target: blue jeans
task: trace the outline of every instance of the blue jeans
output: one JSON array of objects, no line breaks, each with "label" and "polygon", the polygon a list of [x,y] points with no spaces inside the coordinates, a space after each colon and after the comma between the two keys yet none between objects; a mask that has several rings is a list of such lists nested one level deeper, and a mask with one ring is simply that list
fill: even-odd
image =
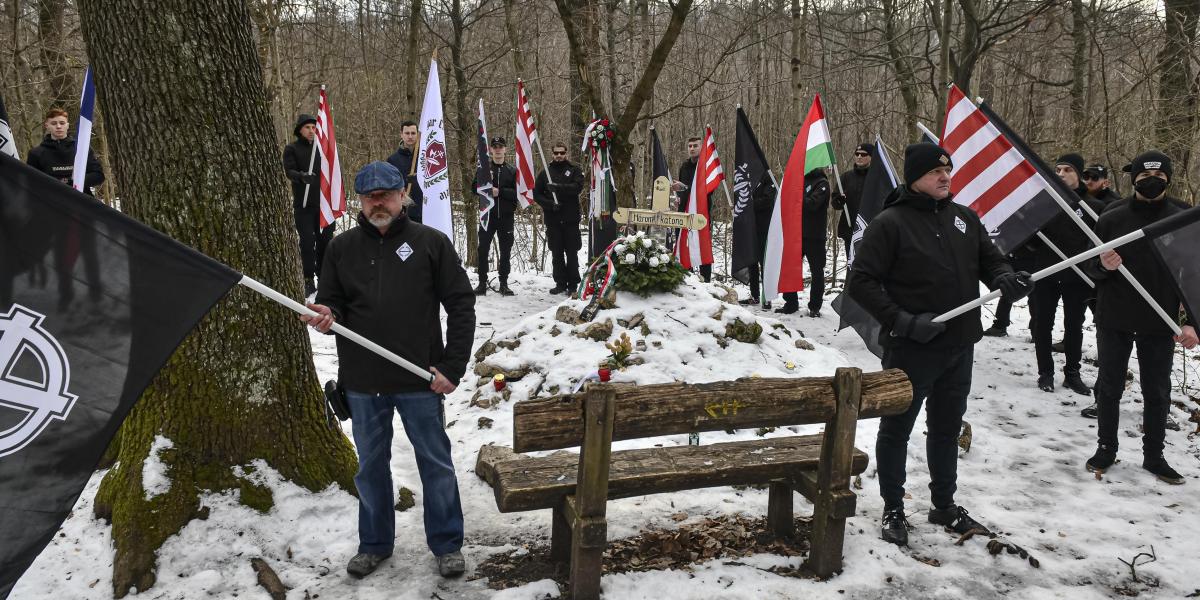
[{"label": "blue jeans", "polygon": [[394,489],[390,465],[393,430],[393,410],[399,411],[404,429],[414,450],[422,485],[426,542],[433,554],[440,556],[461,550],[464,524],[458,486],[451,455],[451,444],[445,432],[442,396],[429,391],[388,394],[368,394],[346,390],[346,396],[352,415],[353,435],[359,458],[359,469],[354,479],[359,493],[359,552],[388,556],[392,554],[395,541]]}]

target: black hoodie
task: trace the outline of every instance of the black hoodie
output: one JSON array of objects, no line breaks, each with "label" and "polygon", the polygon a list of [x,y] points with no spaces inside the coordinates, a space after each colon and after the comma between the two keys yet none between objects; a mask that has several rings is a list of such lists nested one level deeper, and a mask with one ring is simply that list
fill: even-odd
[{"label": "black hoodie", "polygon": [[[898,195],[892,196],[868,227],[859,245],[846,292],[883,325],[880,342],[886,346],[895,343],[890,333],[900,312],[941,314],[979,297],[979,282],[990,286],[998,275],[1013,271],[990,239],[977,214],[970,208],[954,203],[951,196],[939,201],[904,187]],[[929,342],[928,347],[950,347],[974,344],[982,338],[981,311],[977,308],[947,322],[947,330]]]},{"label": "black hoodie", "polygon": [[[395,220],[382,235],[360,212],[357,227],[333,238],[326,251],[316,301],[331,308],[337,322],[423,368],[434,367],[455,384],[464,375],[472,346],[475,326],[474,294],[450,240],[438,230],[410,221],[405,214]],[[336,341],[339,361],[339,382],[348,390],[365,393],[398,393],[430,390],[427,382],[355,343],[339,336]],[[439,310],[444,307],[448,316],[444,345]]]},{"label": "black hoodie", "polygon": [[[75,138],[67,137],[61,140],[55,140],[47,134],[39,146],[32,149],[27,158],[27,164],[69,185],[72,177],[77,144]],[[86,165],[83,192],[92,196],[91,188],[100,185],[105,179],[103,169],[91,150],[89,149]]]}]

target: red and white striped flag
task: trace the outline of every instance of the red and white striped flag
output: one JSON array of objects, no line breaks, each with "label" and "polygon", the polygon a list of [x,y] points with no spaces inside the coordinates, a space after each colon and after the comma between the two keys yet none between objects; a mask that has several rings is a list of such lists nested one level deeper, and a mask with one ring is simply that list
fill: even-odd
[{"label": "red and white striped flag", "polygon": [[345,201],[340,164],[335,138],[332,116],[327,98],[325,86],[321,85],[315,137],[320,153],[320,226],[324,229],[345,213]]},{"label": "red and white striped flag", "polygon": [[954,201],[975,210],[996,246],[1006,254],[1022,245],[1061,210],[1048,190],[1053,186],[1034,164],[1039,158],[1025,154],[1033,152],[991,112],[977,106],[955,86],[949,89],[945,125],[940,143],[950,154],[954,165],[951,184]]},{"label": "red and white striped flag", "polygon": [[515,135],[516,143],[515,153],[516,185],[517,195],[522,207],[527,207],[534,203],[533,194],[535,183],[533,153],[533,145],[536,141],[536,127],[522,81],[518,79],[517,94],[517,119]]},{"label": "red and white striped flag", "polygon": [[714,262],[712,254],[711,225],[708,197],[720,184],[725,178],[716,150],[714,138],[710,127],[706,131],[684,212],[692,214],[703,214],[708,221],[704,227],[698,230],[681,229],[675,249],[675,254],[684,268],[691,269]]}]

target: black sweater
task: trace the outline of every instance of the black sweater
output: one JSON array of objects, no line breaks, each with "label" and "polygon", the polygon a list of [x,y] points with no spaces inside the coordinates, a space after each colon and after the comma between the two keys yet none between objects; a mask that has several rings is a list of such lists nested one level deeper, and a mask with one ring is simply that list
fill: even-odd
[{"label": "black sweater", "polygon": [[[423,368],[434,367],[454,383],[464,375],[472,346],[475,326],[474,294],[450,240],[443,233],[400,216],[383,235],[359,213],[358,226],[334,238],[327,247],[316,302],[330,307],[337,322]],[[337,339],[340,383],[348,390],[366,393],[393,393],[429,390],[429,383],[340,335]],[[444,307],[447,313],[446,341],[443,346],[439,307]]]},{"label": "black sweater", "polygon": [[[886,346],[893,342],[890,333],[900,312],[941,314],[979,297],[979,285],[981,281],[991,286],[996,277],[1012,270],[991,240],[974,210],[953,202],[951,197],[937,201],[926,195],[903,188],[900,194],[887,204],[868,226],[857,252],[846,292],[883,325],[880,342]],[[947,321],[947,329],[927,345],[933,347],[948,347],[974,344],[982,338],[979,308]]]},{"label": "black sweater", "polygon": [[[32,149],[27,158],[27,164],[69,185],[73,174],[75,156],[77,149],[77,144],[74,138],[68,137],[61,140],[55,140],[47,134],[39,146]],[[103,169],[91,150],[89,149],[85,170],[83,192],[92,196],[91,188],[100,185],[105,179]]]}]

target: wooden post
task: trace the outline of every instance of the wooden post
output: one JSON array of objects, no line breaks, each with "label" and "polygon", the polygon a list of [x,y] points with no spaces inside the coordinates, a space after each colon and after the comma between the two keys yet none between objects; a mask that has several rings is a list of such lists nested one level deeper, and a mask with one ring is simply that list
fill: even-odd
[{"label": "wooden post", "polygon": [[567,516],[566,507],[561,503],[552,510],[551,545],[551,559],[554,564],[556,572],[560,572],[569,565],[571,556],[571,525]]},{"label": "wooden post", "polygon": [[842,569],[842,554],[846,519],[844,515],[835,515],[833,509],[835,497],[848,492],[856,429],[861,399],[861,370],[854,368],[837,368],[833,383],[837,402],[833,416],[826,425],[817,477],[818,497],[815,504],[809,566],[818,577],[828,577]]},{"label": "wooden post", "polygon": [[603,554],[607,539],[606,508],[616,392],[610,385],[593,384],[587,388],[584,408],[585,430],[581,447],[575,496],[567,499],[565,508],[571,521],[570,572],[570,596],[575,600],[595,600],[599,598]]},{"label": "wooden post", "polygon": [[768,528],[777,538],[791,538],[794,534],[793,503],[793,491],[790,485],[784,482],[771,482],[769,488],[769,498],[767,514],[767,522]]}]

